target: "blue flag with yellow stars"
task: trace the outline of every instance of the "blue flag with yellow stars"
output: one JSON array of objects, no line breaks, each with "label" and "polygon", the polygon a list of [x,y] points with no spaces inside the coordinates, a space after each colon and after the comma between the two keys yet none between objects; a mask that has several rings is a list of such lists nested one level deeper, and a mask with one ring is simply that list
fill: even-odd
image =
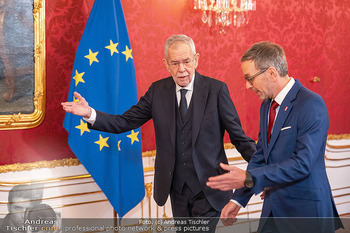
[{"label": "blue flag with yellow stars", "polygon": [[[111,114],[122,114],[138,101],[134,62],[123,12],[120,0],[95,0],[93,7],[77,50],[71,80],[68,101],[76,101],[73,95],[75,91],[81,94],[93,108]],[[142,159],[141,134],[139,128],[122,134],[112,134],[88,129],[87,124],[81,117],[66,113],[64,121],[64,127],[69,132],[68,143],[73,152],[102,190],[120,217],[122,217],[142,200],[145,194]]]}]

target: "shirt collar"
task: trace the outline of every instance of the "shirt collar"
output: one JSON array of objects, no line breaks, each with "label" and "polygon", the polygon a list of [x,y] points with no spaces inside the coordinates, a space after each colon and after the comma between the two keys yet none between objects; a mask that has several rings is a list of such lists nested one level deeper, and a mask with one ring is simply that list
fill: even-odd
[{"label": "shirt collar", "polygon": [[195,78],[195,74],[193,74],[193,77],[191,81],[186,87],[182,87],[177,84],[176,85],[176,92],[180,91],[180,89],[185,89],[189,91],[193,91],[194,80]]},{"label": "shirt collar", "polygon": [[286,96],[293,86],[295,82],[295,80],[291,77],[290,81],[287,84],[274,99],[279,105],[281,105]]}]

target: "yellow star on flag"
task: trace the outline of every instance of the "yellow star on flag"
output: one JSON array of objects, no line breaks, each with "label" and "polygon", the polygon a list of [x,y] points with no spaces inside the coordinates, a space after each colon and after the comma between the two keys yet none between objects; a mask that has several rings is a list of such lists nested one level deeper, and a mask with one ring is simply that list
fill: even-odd
[{"label": "yellow star on flag", "polygon": [[90,65],[91,67],[91,65],[95,60],[95,62],[99,62],[97,58],[97,54],[100,52],[97,52],[93,53],[90,48],[89,50],[89,55],[83,56],[88,59],[89,59]]},{"label": "yellow star on flag", "polygon": [[109,137],[103,138],[100,134],[99,136],[99,140],[94,143],[101,145],[100,146],[100,152],[104,146],[109,147],[108,143],[107,145],[107,139],[108,141]]},{"label": "yellow star on flag", "polygon": [[118,142],[118,151],[121,151],[120,145],[121,141],[120,139]]},{"label": "yellow star on flag", "polygon": [[129,49],[127,45],[126,47],[126,50],[122,52],[126,57],[126,60],[127,62],[129,58],[133,59],[132,55],[131,52],[132,54],[132,49]]},{"label": "yellow star on flag", "polygon": [[110,39],[110,45],[104,47],[110,50],[111,54],[111,56],[115,53],[113,52],[118,53],[119,53],[117,49],[118,43],[113,43],[112,39],[111,41]]},{"label": "yellow star on flag", "polygon": [[133,144],[135,140],[136,141],[139,142],[139,140],[137,136],[138,136],[139,132],[134,132],[133,129],[130,135],[127,135],[127,138],[128,136],[131,140],[131,144]]},{"label": "yellow star on flag", "polygon": [[83,120],[80,120],[80,125],[79,125],[74,128],[80,129],[80,132],[82,136],[85,131],[87,132],[91,132],[90,131],[88,128],[87,123],[84,123]]},{"label": "yellow star on flag", "polygon": [[84,78],[82,78],[85,73],[86,72],[78,73],[77,69],[75,72],[75,76],[73,78],[75,81],[75,85],[76,87],[79,83],[80,82],[84,83],[86,82],[82,79]]}]

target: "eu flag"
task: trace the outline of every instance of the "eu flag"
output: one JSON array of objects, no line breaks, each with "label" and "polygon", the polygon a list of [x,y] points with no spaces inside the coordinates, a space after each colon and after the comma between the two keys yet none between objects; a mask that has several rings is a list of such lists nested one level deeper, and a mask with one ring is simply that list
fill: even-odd
[{"label": "eu flag", "polygon": [[[123,12],[120,0],[95,0],[93,7],[76,53],[69,93],[68,101],[76,101],[73,96],[74,91],[80,93],[89,103],[93,108],[111,114],[121,114],[137,102],[138,97],[137,93],[135,71],[132,53]],[[122,217],[142,200],[145,194],[142,160],[141,135],[139,128],[122,134],[112,134],[88,129],[87,123],[80,117],[66,112],[64,126],[69,133],[68,143],[73,152],[91,175],[104,193],[120,217]]]}]

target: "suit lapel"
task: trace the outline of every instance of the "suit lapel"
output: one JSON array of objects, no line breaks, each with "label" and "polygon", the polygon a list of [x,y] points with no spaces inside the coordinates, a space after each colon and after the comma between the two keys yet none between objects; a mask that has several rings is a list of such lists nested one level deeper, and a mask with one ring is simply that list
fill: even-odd
[{"label": "suit lapel", "polygon": [[277,138],[281,131],[283,124],[284,126],[285,121],[291,110],[293,106],[293,103],[290,101],[286,101],[285,99],[282,103],[278,112],[278,114],[273,127],[273,131],[271,135],[270,144],[269,143],[267,154],[269,154],[275,143]]},{"label": "suit lapel", "polygon": [[268,147],[267,137],[268,119],[268,114],[270,103],[272,101],[268,100],[262,104],[261,115],[261,124],[260,126],[261,130],[262,144],[264,148],[263,148],[265,160],[267,161],[268,155],[267,151]]},{"label": "suit lapel", "polygon": [[297,79],[296,81],[292,88],[287,95],[283,101],[278,112],[273,129],[273,131],[271,135],[270,143],[268,147],[268,153],[266,154],[270,154],[271,150],[272,149],[274,145],[289,114],[293,107],[293,102],[301,86],[301,84]]},{"label": "suit lapel", "polygon": [[175,149],[176,125],[176,120],[175,116],[176,114],[175,110],[177,105],[176,104],[175,84],[173,80],[174,79],[169,79],[169,81],[166,85],[162,95],[163,95],[163,106],[164,112],[163,116],[164,116],[169,119],[168,120],[169,124],[168,123],[168,128],[171,140],[171,144],[174,145],[174,149]]},{"label": "suit lapel", "polygon": [[207,88],[206,83],[201,75],[197,72],[196,71],[193,92],[192,100],[191,100],[193,107],[193,115],[192,119],[194,119],[192,122],[192,145],[194,146],[195,143],[199,133],[201,123],[204,115],[206,103],[207,103],[208,92]]}]

